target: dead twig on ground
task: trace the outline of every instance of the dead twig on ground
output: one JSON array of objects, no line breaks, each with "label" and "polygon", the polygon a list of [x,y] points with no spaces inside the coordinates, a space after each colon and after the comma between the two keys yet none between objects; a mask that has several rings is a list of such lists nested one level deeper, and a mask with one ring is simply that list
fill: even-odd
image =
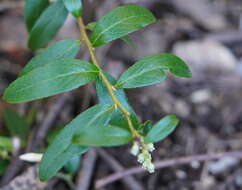
[{"label": "dead twig on ground", "polygon": [[[97,151],[98,153],[105,162],[107,162],[108,166],[113,170],[117,172],[119,172],[124,171],[124,167],[110,155],[107,152],[100,148],[98,148]],[[122,180],[126,186],[128,186],[130,190],[144,190],[144,189],[138,181],[132,176],[127,176],[122,179]]]},{"label": "dead twig on ground", "polygon": [[44,139],[46,136],[50,127],[51,127],[53,123],[56,119],[59,114],[62,110],[62,109],[69,98],[70,97],[70,93],[68,92],[69,93],[65,93],[59,97],[58,98],[54,104],[50,109],[47,114],[44,121],[42,123],[38,128],[36,132],[33,135],[33,139],[31,139],[29,145],[27,149],[27,152],[34,151],[40,144],[44,142]]},{"label": "dead twig on ground", "polygon": [[95,165],[96,160],[97,158],[97,154],[95,149],[90,149],[92,150],[89,150],[85,157],[83,161],[83,166],[78,175],[77,185],[76,190],[88,190],[90,186],[90,183],[93,172]]},{"label": "dead twig on ground", "polygon": [[[51,107],[46,116],[44,121],[43,122],[37,129],[33,134],[29,141],[28,147],[26,148],[26,152],[30,152],[36,150],[34,149],[40,145],[40,144],[44,142],[44,138],[45,138],[47,134],[49,129],[59,114],[65,104],[70,96],[70,93],[65,93],[57,99],[53,106]],[[19,160],[19,154],[21,154],[21,152],[17,152],[19,153],[11,160],[11,163],[9,167],[2,178],[1,185],[5,185],[10,182],[11,179],[22,169],[24,161]]]},{"label": "dead twig on ground", "polygon": [[[217,159],[220,159],[224,157],[234,157],[240,159],[242,159],[242,152],[238,151],[235,151],[231,152],[214,153],[197,155],[190,156],[177,158],[166,160],[161,161],[157,161],[154,163],[156,169],[159,169],[167,167],[176,166],[178,165],[191,163],[193,161],[205,161]],[[98,180],[95,187],[98,188],[104,187],[106,185],[113,182],[118,180],[129,175],[145,172],[146,170],[140,167],[134,167],[129,169],[112,174],[102,179]]]}]

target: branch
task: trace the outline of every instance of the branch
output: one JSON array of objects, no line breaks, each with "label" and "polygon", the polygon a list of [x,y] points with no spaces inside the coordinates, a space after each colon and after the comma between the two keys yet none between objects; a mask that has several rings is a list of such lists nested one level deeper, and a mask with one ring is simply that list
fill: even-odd
[{"label": "branch", "polygon": [[77,185],[76,190],[88,190],[89,188],[95,165],[96,160],[97,158],[97,154],[95,149],[90,149],[85,156],[82,164],[83,166],[78,175]]},{"label": "branch", "polygon": [[[240,159],[242,159],[242,152],[236,151],[232,152],[226,152],[218,153],[204,154],[191,156],[176,158],[167,160],[159,161],[158,161],[154,163],[156,169],[160,169],[163,168],[168,167],[185,164],[191,163],[193,161],[205,161],[217,159],[220,159],[224,157],[234,157]],[[115,173],[97,181],[95,187],[98,188],[104,187],[104,186],[108,184],[116,181],[120,179],[129,175],[145,172],[146,170],[140,167],[134,167],[123,171],[122,171]]]},{"label": "branch", "polygon": [[[124,170],[123,166],[110,155],[107,152],[100,148],[98,148],[97,151],[99,155],[100,155],[102,159],[106,161],[107,163],[114,171],[119,172]],[[125,176],[123,180],[124,183],[128,186],[130,190],[144,190],[144,189],[136,180],[133,176]]]},{"label": "branch", "polygon": [[[36,128],[36,131],[33,131],[32,138],[31,136],[27,147],[25,151],[25,152],[29,152],[34,151],[38,146],[44,142],[44,139],[47,134],[49,129],[52,125],[70,96],[70,93],[66,93],[57,98],[57,99],[53,106],[50,109],[46,115],[45,119],[42,123],[41,125]],[[20,152],[15,156],[17,157],[12,158],[11,163],[8,168],[1,180],[1,185],[5,185],[6,184],[21,170],[23,165],[23,161],[19,160],[19,157],[18,157],[21,152]]]}]

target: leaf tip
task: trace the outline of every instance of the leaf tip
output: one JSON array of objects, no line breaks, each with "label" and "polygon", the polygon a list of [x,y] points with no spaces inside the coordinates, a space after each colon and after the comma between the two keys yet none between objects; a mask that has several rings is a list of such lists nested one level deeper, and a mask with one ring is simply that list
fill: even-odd
[{"label": "leaf tip", "polygon": [[189,72],[187,74],[186,78],[192,78],[192,73],[190,69],[188,67]]},{"label": "leaf tip", "polygon": [[4,92],[3,96],[2,97],[3,100],[9,103],[14,103],[10,101],[12,100],[10,98],[9,100],[8,91],[8,87]]},{"label": "leaf tip", "polygon": [[52,176],[46,171],[46,167],[43,167],[46,165],[42,162],[44,162],[44,157],[42,157],[39,167],[39,170],[38,174],[40,181],[44,182],[49,180]]},{"label": "leaf tip", "polygon": [[44,182],[48,180],[48,178],[47,178],[43,175],[43,171],[42,173],[40,169],[39,173],[39,177],[40,181]]},{"label": "leaf tip", "polygon": [[13,99],[15,98],[11,98],[10,93],[9,94],[8,89],[6,89],[2,97],[2,99],[8,103],[14,104],[19,103],[21,103],[15,100]]}]

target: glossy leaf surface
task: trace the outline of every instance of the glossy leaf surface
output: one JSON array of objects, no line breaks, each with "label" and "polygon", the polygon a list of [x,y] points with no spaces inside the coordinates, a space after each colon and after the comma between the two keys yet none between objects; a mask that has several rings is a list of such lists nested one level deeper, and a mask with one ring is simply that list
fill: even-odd
[{"label": "glossy leaf surface", "polygon": [[166,78],[166,72],[170,72],[175,75],[181,77],[187,77],[185,78],[191,77],[191,73],[188,67],[185,62],[176,56],[171,54],[156,54],[149,56],[145,57],[130,67],[127,71],[123,73],[115,86],[117,87],[124,88],[133,88],[151,85],[156,84],[165,80]]},{"label": "glossy leaf surface", "polygon": [[179,121],[175,115],[169,115],[163,118],[152,127],[147,134],[144,139],[145,142],[147,143],[151,143],[156,142],[162,140],[168,136],[168,135],[172,133],[178,124]]},{"label": "glossy leaf surface", "polygon": [[[74,145],[72,142],[75,135],[84,128],[88,130],[89,126],[100,126],[107,125],[110,119],[110,116],[113,110],[113,107],[109,105],[104,105],[100,104],[90,108],[84,112],[80,114],[73,120],[59,133],[51,144],[47,149],[44,155],[40,165],[40,176],[42,180],[47,180],[55,175],[57,171],[63,167],[66,162],[79,152],[78,148],[83,151],[87,151],[87,148],[76,144]],[[70,150],[74,149],[76,151],[71,151],[72,154],[67,154],[68,159],[62,160],[61,158],[71,147],[75,147]],[[59,163],[55,160],[58,160],[61,159]]]},{"label": "glossy leaf surface", "polygon": [[94,47],[99,46],[100,46],[109,42],[127,35],[128,34],[138,30],[150,24],[155,22],[155,18],[151,12],[147,9],[143,7],[135,5],[125,5],[114,9],[105,16],[102,17],[97,23],[95,27],[91,36],[91,41]]},{"label": "glossy leaf surface", "polygon": [[31,30],[28,42],[28,46],[32,49],[35,50],[39,48],[43,48],[45,46],[54,38],[56,34],[64,23],[66,19],[68,12],[65,7],[62,1],[57,1],[48,7],[41,15]]},{"label": "glossy leaf surface", "polygon": [[81,86],[96,79],[98,75],[98,70],[94,65],[89,63],[85,61],[81,61],[73,59],[68,59],[66,60],[59,60],[56,62],[36,69],[19,78],[12,83],[11,83],[9,87],[5,90],[3,98],[7,101],[11,103],[17,103],[30,101],[46,97],[57,94],[63,92],[72,90]]},{"label": "glossy leaf surface", "polygon": [[91,126],[87,129],[84,129],[75,136],[73,140],[73,143],[75,143],[86,146],[92,146],[96,147],[103,146],[116,146],[129,143],[132,139],[132,135],[131,134],[128,130],[113,126],[110,125],[106,126],[99,126],[95,125],[97,126]]},{"label": "glossy leaf surface", "polygon": [[28,30],[30,32],[32,28],[38,19],[39,17],[42,13],[48,6],[49,5],[49,1],[47,0],[25,0],[24,15],[25,22]]},{"label": "glossy leaf surface", "polygon": [[[55,150],[51,149],[51,154],[46,153],[43,158],[40,165],[40,169],[39,174],[40,180],[45,181],[46,181],[52,177],[70,160],[75,156],[78,155],[80,155],[86,152],[88,148],[77,145],[70,144],[64,148],[60,149],[63,151]],[[50,147],[48,147],[47,151],[49,150],[50,152]]]},{"label": "glossy leaf surface", "polygon": [[50,63],[59,59],[63,59],[74,58],[77,54],[80,49],[81,42],[78,40],[63,40],[49,46],[49,47],[43,50],[30,60],[26,66],[24,68],[20,75],[21,76],[32,70]]}]

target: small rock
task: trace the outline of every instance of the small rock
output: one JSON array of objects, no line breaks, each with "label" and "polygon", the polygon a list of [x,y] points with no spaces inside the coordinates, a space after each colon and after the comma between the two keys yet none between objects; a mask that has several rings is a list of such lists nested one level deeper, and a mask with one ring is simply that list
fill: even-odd
[{"label": "small rock", "polygon": [[235,183],[238,187],[242,187],[242,176],[240,175],[235,178]]},{"label": "small rock", "polygon": [[192,73],[204,71],[209,71],[209,72],[213,71],[226,73],[229,72],[235,72],[236,70],[236,64],[239,62],[229,49],[220,43],[210,40],[194,40],[196,41],[182,42],[176,43],[173,49],[173,53],[182,58],[188,63],[192,71]]},{"label": "small rock", "polygon": [[188,117],[190,113],[189,105],[184,101],[180,100],[176,100],[175,103],[174,107],[175,106],[174,110],[176,110],[176,113],[181,116],[184,117]]},{"label": "small rock", "polygon": [[207,89],[200,89],[202,90],[198,90],[192,93],[190,97],[192,102],[195,103],[202,103],[208,101],[210,98],[211,100],[212,95],[211,91]]},{"label": "small rock", "polygon": [[194,169],[198,169],[200,166],[201,165],[200,162],[196,161],[192,161],[191,163],[191,167]]},{"label": "small rock", "polygon": [[176,172],[176,176],[180,179],[184,179],[187,178],[187,174],[182,170],[177,170]]},{"label": "small rock", "polygon": [[199,185],[201,188],[202,189],[210,189],[212,185],[216,184],[215,183],[215,179],[211,176],[205,176],[207,177],[203,178]]},{"label": "small rock", "polygon": [[209,30],[217,31],[222,30],[228,27],[229,26],[226,19],[223,14],[221,14],[211,2],[213,2],[209,0],[171,0],[171,1],[176,8],[183,13],[191,17],[197,22],[201,25]]}]

